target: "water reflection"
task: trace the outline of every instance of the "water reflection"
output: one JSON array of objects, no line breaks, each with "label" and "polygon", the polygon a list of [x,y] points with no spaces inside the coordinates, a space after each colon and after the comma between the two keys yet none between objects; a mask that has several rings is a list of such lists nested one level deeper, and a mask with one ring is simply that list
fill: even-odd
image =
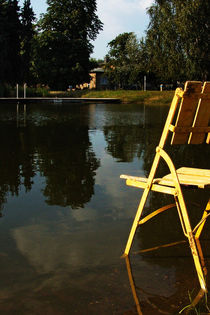
[{"label": "water reflection", "polygon": [[[119,162],[132,162],[135,157],[144,158],[146,151],[153,149],[155,144],[155,140],[159,137],[159,130],[157,129],[157,124],[154,119],[156,118],[160,123],[162,120],[162,116],[165,116],[167,108],[163,107],[154,107],[151,115],[151,108],[147,108],[146,113],[144,107],[140,107],[138,110],[138,115],[134,112],[126,112],[117,114],[111,111],[108,116],[108,123],[105,124],[104,128],[104,132],[105,138],[107,142],[107,151]],[[151,133],[150,131],[151,127],[153,131]],[[154,133],[154,127],[156,128]]]},{"label": "water reflection", "polygon": [[46,180],[46,186],[43,193],[47,198],[46,202],[51,205],[58,205],[65,206],[69,205],[74,209],[81,207],[90,200],[94,192],[94,178],[96,169],[98,168],[100,164],[91,148],[91,144],[89,140],[88,129],[86,126],[82,127],[72,123],[70,126],[59,126],[55,129],[48,126],[36,131],[37,135],[39,135],[41,139],[37,139],[37,143],[42,143],[39,147],[37,145],[37,151],[42,161],[39,167],[42,176],[44,176]]},{"label": "water reflection", "polygon": [[[0,168],[0,199],[3,216],[0,220],[0,294],[1,300],[0,313],[5,314],[97,314],[128,314],[132,304],[124,262],[120,259],[141,194],[140,190],[126,187],[123,181],[119,178],[120,174],[147,175],[153,159],[154,149],[158,140],[167,111],[165,107],[148,107],[119,104],[98,104],[71,106],[48,105],[44,104],[27,106],[26,116],[23,107],[19,108],[18,129],[16,104],[12,107],[2,106],[0,113],[0,137],[1,145]],[[162,254],[140,253],[134,257],[134,271],[137,276],[137,282],[150,297],[153,304],[158,299],[167,306],[167,300],[174,296],[181,287],[181,296],[187,296],[187,291],[190,287],[193,269],[190,254],[185,266],[186,253],[168,250]],[[161,217],[142,226],[135,238],[134,251],[168,242],[179,240],[180,235],[176,227],[176,214],[171,210],[163,223]],[[207,196],[203,193],[189,192],[188,200],[192,203],[193,216],[198,216],[198,206],[203,203]],[[194,152],[199,160],[199,167],[205,167],[209,163],[207,147],[202,147],[203,154],[199,157],[200,152]],[[148,211],[157,204],[169,202],[151,194],[147,204]],[[185,149],[180,153],[193,163],[198,162],[191,159],[190,152]],[[168,226],[170,221],[170,231],[165,231],[163,226]],[[178,149],[174,147],[172,154],[176,155]],[[208,228],[203,235],[208,239]],[[189,301],[182,301],[182,307]],[[143,303],[149,296],[144,295]],[[165,171],[164,164],[160,171]]]},{"label": "water reflection", "polygon": [[95,172],[100,164],[93,151],[89,139],[88,126],[72,120],[70,124],[63,123],[62,115],[56,117],[56,123],[53,116],[48,124],[39,123],[35,120],[23,128],[16,128],[15,123],[1,123],[0,127],[1,157],[0,155],[1,174],[0,178],[1,196],[1,205],[6,202],[6,197],[9,192],[13,195],[18,196],[21,184],[25,186],[26,191],[30,191],[33,184],[33,179],[36,173],[45,178],[45,187],[42,194],[46,197],[46,202],[51,205],[71,206],[73,209],[83,207],[91,198],[94,193],[94,182]]},{"label": "water reflection", "polygon": [[[209,308],[206,302],[206,297],[204,292],[201,288],[196,294],[193,287],[189,287],[188,295],[189,300],[186,306],[178,306],[180,298],[181,299],[187,302],[187,297],[179,296],[174,295],[173,299],[164,297],[163,292],[163,288],[161,286],[165,287],[164,280],[162,284],[159,284],[159,294],[151,294],[151,292],[146,291],[139,280],[139,275],[138,277],[139,270],[135,270],[133,273],[133,269],[130,256],[126,256],[125,258],[126,267],[131,290],[135,304],[137,313],[138,315],[167,314],[198,314],[198,310],[201,311],[201,310],[209,312]],[[176,244],[168,244],[168,246],[173,246]],[[136,259],[135,264],[136,266]]]}]

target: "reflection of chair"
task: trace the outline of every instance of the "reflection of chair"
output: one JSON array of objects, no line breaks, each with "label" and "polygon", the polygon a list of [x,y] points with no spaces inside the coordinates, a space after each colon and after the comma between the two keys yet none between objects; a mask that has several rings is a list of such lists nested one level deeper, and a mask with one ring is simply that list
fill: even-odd
[{"label": "reflection of chair", "polygon": [[[203,217],[192,231],[187,209],[182,191],[182,187],[204,188],[210,187],[210,170],[194,168],[183,167],[176,169],[171,159],[164,149],[166,141],[170,132],[172,132],[171,144],[200,144],[204,142],[210,144],[210,125],[209,127],[210,111],[209,101],[210,95],[210,81],[203,84],[200,82],[187,81],[184,90],[177,88],[175,92],[161,137],[159,144],[156,149],[156,153],[148,178],[135,177],[121,174],[121,178],[126,179],[126,184],[132,186],[144,189],[140,202],[130,233],[125,250],[124,255],[128,255],[133,241],[134,235],[138,226],[144,223],[156,215],[176,205],[184,235],[188,238],[189,243],[195,266],[200,284],[202,290],[207,291],[204,275],[206,272],[202,252],[200,247],[199,238],[207,218],[210,214],[210,198],[206,208],[203,213]],[[166,194],[174,195],[175,204],[165,206],[153,212],[140,220],[148,195],[150,190]],[[161,158],[165,161],[168,166],[170,173],[162,178],[155,178],[156,171]]]},{"label": "reflection of chair", "polygon": [[[136,306],[136,308],[138,315],[143,315],[142,309],[140,303],[137,290],[140,291],[145,294],[149,294],[147,293],[136,286],[134,279],[133,273],[132,271],[130,259],[128,255],[126,255],[125,258],[127,271],[131,289],[132,293]],[[198,293],[191,302],[191,303],[182,309],[182,310],[186,310],[184,314],[189,314],[190,311],[194,309],[195,309],[196,305],[201,301],[204,295],[204,292],[201,288]],[[160,313],[171,314],[169,313],[164,311],[160,309],[159,309],[158,305],[157,305],[153,303],[149,303],[149,299],[147,299],[147,303],[148,303],[154,308],[156,312]],[[208,309],[208,307],[209,306],[205,305],[206,309]],[[172,245],[173,247],[173,244],[166,244],[168,245]],[[158,299],[159,301],[159,296]],[[181,313],[183,312],[178,312]]]}]

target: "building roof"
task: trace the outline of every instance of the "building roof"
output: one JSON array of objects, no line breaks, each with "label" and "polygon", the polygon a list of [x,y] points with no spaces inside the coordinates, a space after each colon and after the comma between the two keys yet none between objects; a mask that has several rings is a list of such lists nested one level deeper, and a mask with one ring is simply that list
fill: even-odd
[{"label": "building roof", "polygon": [[98,68],[100,67],[96,68],[95,68],[90,71],[92,73],[97,73],[95,72],[104,73],[104,69],[102,68]]}]

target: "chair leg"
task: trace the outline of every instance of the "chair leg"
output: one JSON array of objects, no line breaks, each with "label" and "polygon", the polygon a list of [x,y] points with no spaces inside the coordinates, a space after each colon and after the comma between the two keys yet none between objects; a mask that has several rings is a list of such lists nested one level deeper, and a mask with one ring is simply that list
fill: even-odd
[{"label": "chair leg", "polygon": [[205,265],[205,262],[201,246],[200,241],[198,238],[195,238],[196,244],[198,251],[199,255],[202,268],[204,275],[205,276],[207,276],[207,269]]},{"label": "chair leg", "polygon": [[143,193],[142,197],[137,210],[136,215],[133,222],[128,239],[125,250],[123,256],[124,257],[128,255],[130,251],[130,250],[133,240],[137,227],[138,227],[140,218],[142,214],[142,212],[146,202],[148,194],[150,189],[148,188],[146,188]]},{"label": "chair leg", "polygon": [[205,262],[201,246],[199,238],[201,234],[203,229],[206,222],[206,220],[210,213],[210,198],[205,209],[203,213],[203,214],[202,218],[200,222],[201,222],[199,226],[196,231],[195,235],[195,239],[199,255],[203,271],[205,276],[207,276],[207,269],[205,265]]},{"label": "chair leg", "polygon": [[[200,257],[196,244],[195,236],[194,236],[190,223],[186,207],[183,196],[181,190],[178,195],[178,202],[182,217],[181,222],[183,226],[184,224],[184,229],[186,232],[185,236],[186,235],[188,239],[191,251],[194,261],[195,266],[200,284],[201,288],[205,292],[207,292],[207,289],[203,271],[201,264],[202,257]],[[177,201],[177,197],[175,197],[176,203]]]},{"label": "chair leg", "polygon": [[205,217],[206,219],[207,217],[210,212],[210,198],[207,204],[206,208],[203,213],[203,215],[201,221],[202,222],[197,230],[195,234],[195,238],[198,239],[199,239],[200,236],[203,229],[204,225],[206,221]]}]

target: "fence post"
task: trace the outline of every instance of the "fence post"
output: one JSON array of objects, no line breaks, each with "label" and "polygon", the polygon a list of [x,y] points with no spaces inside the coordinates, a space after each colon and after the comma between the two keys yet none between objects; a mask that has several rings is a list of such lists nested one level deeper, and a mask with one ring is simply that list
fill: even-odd
[{"label": "fence post", "polygon": [[146,91],[146,76],[144,76],[144,91]]},{"label": "fence post", "polygon": [[24,98],[26,98],[26,89],[27,85],[28,84],[24,83]]},{"label": "fence post", "polygon": [[18,100],[19,96],[19,86],[20,85],[16,84],[16,97]]}]

